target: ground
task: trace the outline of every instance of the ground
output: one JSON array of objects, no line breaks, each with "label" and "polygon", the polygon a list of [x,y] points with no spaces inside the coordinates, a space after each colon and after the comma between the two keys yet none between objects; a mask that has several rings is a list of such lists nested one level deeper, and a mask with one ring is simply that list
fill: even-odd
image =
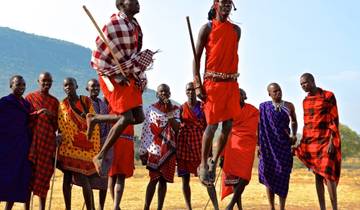
[{"label": "ground", "polygon": [[[307,210],[320,209],[318,207],[313,174],[305,169],[300,168],[294,170],[291,176],[290,188],[287,200],[287,210]],[[353,210],[360,209],[360,204],[359,200],[360,192],[360,169],[343,169],[338,189],[339,209],[348,210]],[[144,199],[146,187],[148,180],[148,172],[144,167],[139,165],[136,168],[134,177],[127,179],[126,186],[121,206],[122,210],[142,209],[144,204]],[[258,178],[257,171],[254,167],[251,183],[247,186],[243,195],[243,208],[249,210],[265,210],[269,209],[264,186],[258,183]],[[181,189],[181,179],[176,178],[174,183],[169,185],[164,207],[165,210],[172,209],[185,209],[185,205]],[[196,177],[191,178],[192,200],[193,209],[204,209],[208,199],[205,188],[201,185]],[[52,209],[65,209],[63,199],[61,187],[62,179],[62,175],[61,171],[57,170],[53,194]],[[83,203],[81,188],[74,186],[72,195],[73,199],[72,206],[74,210],[82,209]],[[111,209],[112,205],[110,194],[107,196],[105,209]],[[152,203],[151,209],[156,209],[157,201],[156,193]],[[224,209],[229,200],[220,201],[221,209]],[[330,200],[326,193],[327,209],[330,209]],[[37,209],[38,202],[37,198],[34,198],[34,209]],[[98,194],[95,190],[95,202],[98,206]],[[22,205],[16,204],[13,209],[22,209]],[[0,209],[4,209],[4,203],[0,203]],[[219,192],[220,186],[218,182],[217,188]],[[207,209],[212,209],[210,204]],[[278,200],[275,202],[278,204]]]}]

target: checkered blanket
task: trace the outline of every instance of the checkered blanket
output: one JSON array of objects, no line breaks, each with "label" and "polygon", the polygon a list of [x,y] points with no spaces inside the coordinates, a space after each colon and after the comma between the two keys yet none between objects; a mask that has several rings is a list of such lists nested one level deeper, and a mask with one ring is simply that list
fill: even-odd
[{"label": "checkered blanket", "polygon": [[[148,50],[141,51],[143,35],[140,26],[135,18],[130,20],[124,13],[120,13],[111,15],[110,22],[103,27],[103,33],[109,43],[109,45],[119,62],[123,71],[124,71],[126,75],[133,75],[136,80],[147,80],[144,72],[150,65],[153,61],[152,57],[156,53]],[[93,51],[91,61],[91,66],[96,70],[99,75],[112,76],[121,73],[112,56],[109,49],[101,38],[97,36],[96,43],[96,49]]]},{"label": "checkered blanket", "polygon": [[[341,143],[339,131],[339,120],[336,100],[333,93],[319,88],[318,92],[315,96],[309,95],[303,100],[304,116],[303,136],[300,144],[296,151],[296,153],[299,158],[305,165],[316,173],[322,176],[327,180],[339,182],[341,166]],[[333,155],[329,155],[327,151],[331,136],[332,136],[334,146],[336,151]]]}]

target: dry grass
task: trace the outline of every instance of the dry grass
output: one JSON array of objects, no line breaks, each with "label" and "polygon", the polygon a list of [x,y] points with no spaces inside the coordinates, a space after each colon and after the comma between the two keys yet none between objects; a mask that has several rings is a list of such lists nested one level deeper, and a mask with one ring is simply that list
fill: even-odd
[{"label": "dry grass", "polygon": [[[305,169],[295,169],[291,177],[290,188],[287,201],[287,210],[307,210],[318,209],[316,193],[314,185],[314,176]],[[360,169],[343,169],[338,189],[339,209],[351,210],[360,209],[360,204],[359,200],[360,194]],[[144,202],[145,191],[148,180],[147,171],[144,167],[138,166],[133,177],[126,181],[126,186],[121,206],[123,210],[126,209],[142,209]],[[264,186],[258,183],[258,179],[257,170],[254,168],[252,180],[245,190],[243,197],[243,205],[244,209],[254,209],[258,210],[265,209],[269,209]],[[168,190],[165,202],[164,209],[184,209],[185,205],[181,189],[181,179],[176,178],[174,183],[168,185]],[[194,209],[203,209],[208,198],[204,187],[199,182],[196,177],[191,178],[192,196],[192,204]],[[62,173],[57,170],[52,205],[53,209],[65,209],[61,189],[62,177]],[[73,209],[77,210],[82,208],[83,202],[81,188],[75,186],[73,189],[73,201],[72,205]],[[111,209],[112,203],[110,195],[108,193],[105,209]],[[229,197],[220,203],[223,210],[229,200]],[[155,194],[152,205],[152,209],[156,209],[157,199]],[[22,209],[22,205],[16,204],[13,209]],[[38,201],[34,198],[34,209],[37,209]],[[98,204],[98,196],[96,191],[95,196],[95,203]],[[326,195],[327,204],[329,209],[330,202],[328,196]],[[4,209],[4,203],[0,203],[0,208]]]}]

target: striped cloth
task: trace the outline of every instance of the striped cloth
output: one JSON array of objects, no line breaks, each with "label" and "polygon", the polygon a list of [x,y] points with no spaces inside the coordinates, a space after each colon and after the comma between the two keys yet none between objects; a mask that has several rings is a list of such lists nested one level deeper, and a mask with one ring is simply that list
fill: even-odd
[{"label": "striped cloth", "polygon": [[52,113],[52,116],[44,114],[40,114],[33,118],[32,127],[32,133],[33,135],[29,153],[29,160],[33,163],[32,167],[33,171],[31,182],[31,189],[34,195],[36,195],[42,198],[46,198],[47,193],[49,189],[50,180],[54,171],[54,164],[53,160],[56,148],[55,138],[58,126],[57,121],[59,103],[57,99],[51,95],[47,95],[43,94],[39,91],[34,92],[30,93],[26,96],[26,100],[32,105],[33,111],[36,111],[45,108]]},{"label": "striped cloth", "polygon": [[259,181],[272,191],[274,193],[282,197],[287,197],[290,175],[293,163],[293,159],[291,151],[290,130],[289,126],[290,120],[290,110],[285,106],[281,106],[278,111],[272,103],[272,101],[268,101],[260,104],[259,142],[260,157],[259,158]]},{"label": "striped cloth", "polygon": [[[309,168],[316,173],[326,178],[324,179],[338,182],[340,177],[341,165],[341,141],[339,131],[339,119],[335,95],[331,92],[318,88],[317,94],[313,95],[309,95],[303,100],[304,116],[303,136],[300,144],[296,151],[298,158]],[[336,151],[334,155],[330,156],[327,151],[331,136],[333,136],[333,143]]]}]

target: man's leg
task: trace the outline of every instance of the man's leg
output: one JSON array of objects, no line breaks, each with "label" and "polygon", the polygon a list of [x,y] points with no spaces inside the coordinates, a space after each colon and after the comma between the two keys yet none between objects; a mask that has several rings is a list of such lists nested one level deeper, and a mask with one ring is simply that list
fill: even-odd
[{"label": "man's leg", "polygon": [[106,139],[103,146],[98,154],[93,158],[93,162],[97,171],[98,172],[101,177],[102,175],[102,169],[101,167],[103,158],[106,157],[107,154],[110,149],[114,144],[121,134],[125,128],[133,122],[133,115],[131,110],[126,112],[121,115],[119,115],[119,120],[114,124],[110,130]]},{"label": "man's leg", "polygon": [[239,182],[235,185],[233,187],[233,192],[234,190],[233,196],[230,202],[226,208],[228,210],[232,210],[235,204],[237,203],[238,207],[239,210],[242,210],[241,197],[242,194],[246,186],[249,182],[245,180],[240,178]]},{"label": "man's leg", "polygon": [[145,201],[144,210],[149,210],[150,208],[151,202],[155,192],[157,182],[160,180],[157,179],[155,180],[150,180],[150,182],[149,182],[147,187]]},{"label": "man's leg", "polygon": [[275,196],[273,192],[268,188],[266,187],[267,196],[270,206],[271,210],[275,210],[274,197]]},{"label": "man's leg", "polygon": [[11,210],[14,204],[14,202],[6,202],[5,209],[6,210]]},{"label": "man's leg", "polygon": [[46,197],[39,197],[39,210],[45,210],[46,204]]},{"label": "man's leg", "polygon": [[120,209],[120,205],[123,193],[125,186],[125,175],[124,175],[118,174],[120,175],[116,175],[116,183],[114,187],[114,210],[118,210]]},{"label": "man's leg", "polygon": [[210,185],[211,184],[209,179],[208,168],[208,164],[207,162],[211,148],[212,148],[212,141],[215,133],[218,126],[218,124],[214,124],[212,125],[207,125],[202,138],[201,157],[201,162],[199,168],[198,175],[201,182],[206,185]]},{"label": "man's leg", "polygon": [[77,177],[78,175],[81,183],[83,193],[84,201],[85,199],[86,208],[89,210],[95,210],[94,198],[91,186],[88,177],[82,174],[78,173],[76,173]]},{"label": "man's leg", "polygon": [[215,210],[219,210],[219,207],[217,197],[216,190],[214,184],[211,184],[211,185],[207,187],[207,191],[211,201]]},{"label": "man's leg", "polygon": [[287,197],[283,197],[279,196],[280,210],[285,210],[286,198]]},{"label": "man's leg", "polygon": [[187,209],[190,210],[192,209],[191,204],[191,189],[189,184],[190,180],[190,174],[186,174],[182,176],[182,187],[183,193],[185,200]]},{"label": "man's leg", "polygon": [[162,177],[161,176],[159,180],[158,193],[158,206],[157,210],[162,210],[166,194],[167,190],[167,184],[166,180]]},{"label": "man's leg", "polygon": [[99,190],[99,205],[98,209],[100,210],[104,210],[105,200],[106,202],[107,189],[101,189],[103,190]]},{"label": "man's leg", "polygon": [[337,202],[337,186],[335,181],[332,181],[326,180],[327,187],[333,210],[337,210],[338,209]]},{"label": "man's leg", "polygon": [[66,210],[71,210],[71,190],[72,186],[71,185],[72,177],[72,173],[69,171],[64,171],[63,182],[63,193],[64,199]]},{"label": "man's leg", "polygon": [[321,210],[326,210],[325,199],[324,194],[324,190],[323,177],[317,174],[315,174],[315,181],[317,194],[320,207]]},{"label": "man's leg", "polygon": [[210,181],[214,182],[215,180],[216,172],[216,168],[218,160],[222,152],[226,145],[227,140],[230,132],[232,128],[232,120],[227,120],[222,123],[222,128],[221,133],[217,141],[218,145],[217,149],[214,151],[213,158],[211,161],[211,164],[209,164],[209,175]]}]

